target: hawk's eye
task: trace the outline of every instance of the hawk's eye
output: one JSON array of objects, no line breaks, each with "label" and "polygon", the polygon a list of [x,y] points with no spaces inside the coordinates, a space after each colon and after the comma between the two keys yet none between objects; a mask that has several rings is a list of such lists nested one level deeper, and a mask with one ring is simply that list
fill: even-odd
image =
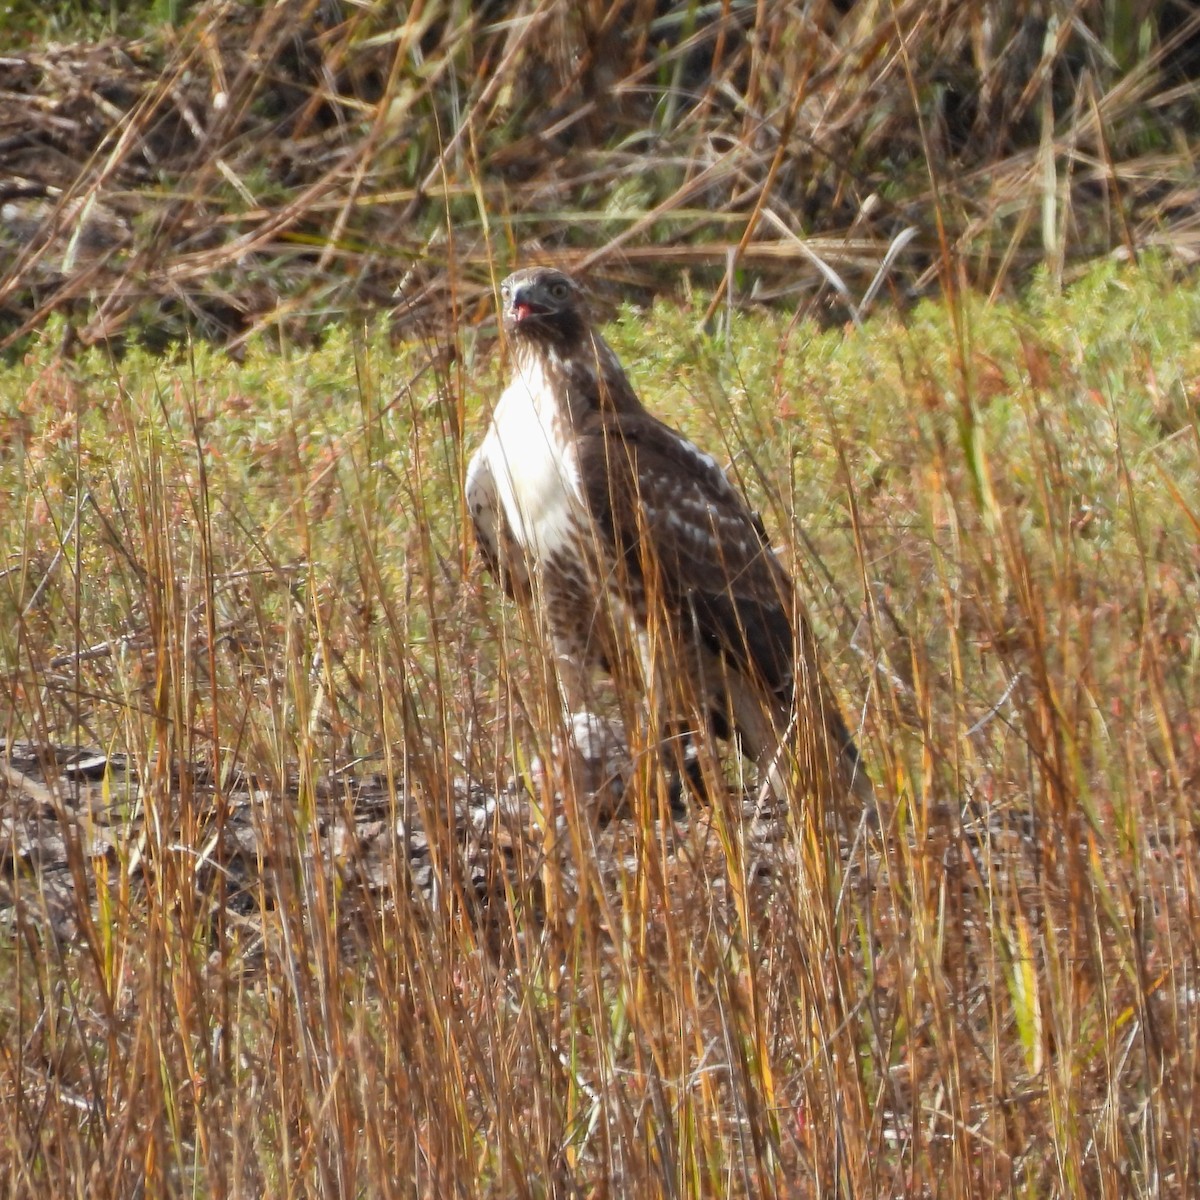
[{"label": "hawk's eye", "polygon": [[568,286],[564,281],[559,281],[552,284],[550,288],[550,293],[555,300],[564,300],[568,294]]},{"label": "hawk's eye", "polygon": [[507,300],[510,295],[510,290],[509,284],[505,283],[501,285],[501,295],[502,299]]}]

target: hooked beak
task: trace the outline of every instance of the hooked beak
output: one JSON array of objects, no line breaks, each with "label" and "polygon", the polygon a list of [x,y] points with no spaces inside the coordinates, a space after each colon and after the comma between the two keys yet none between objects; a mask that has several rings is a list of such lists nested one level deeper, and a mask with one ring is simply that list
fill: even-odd
[{"label": "hooked beak", "polygon": [[510,303],[512,315],[515,322],[519,324],[530,318],[545,315],[550,311],[546,306],[536,303],[526,292],[522,291],[514,295]]}]

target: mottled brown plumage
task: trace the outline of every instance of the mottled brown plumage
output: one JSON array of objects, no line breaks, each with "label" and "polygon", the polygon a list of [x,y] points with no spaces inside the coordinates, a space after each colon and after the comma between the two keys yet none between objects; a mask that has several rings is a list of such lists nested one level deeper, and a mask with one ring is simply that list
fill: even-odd
[{"label": "mottled brown plumage", "polygon": [[780,743],[791,744],[806,788],[830,780],[865,797],[870,790],[855,747],[820,670],[815,644],[787,573],[770,548],[760,524],[716,461],[644,409],[610,347],[589,323],[578,285],[559,270],[536,268],[512,274],[502,285],[504,323],[516,370],[497,407],[487,437],[467,468],[467,500],[480,545],[511,596],[545,615],[568,712],[587,706],[588,673],[596,667],[623,674],[635,657],[643,688],[653,692],[671,723],[701,714],[723,735],[735,731],[779,792],[784,787]]}]

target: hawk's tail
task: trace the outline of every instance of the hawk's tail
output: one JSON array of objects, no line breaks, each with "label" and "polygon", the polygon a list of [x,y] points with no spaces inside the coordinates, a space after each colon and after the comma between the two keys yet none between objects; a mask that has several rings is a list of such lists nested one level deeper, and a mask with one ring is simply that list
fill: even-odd
[{"label": "hawk's tail", "polygon": [[[840,805],[847,797],[852,797],[865,807],[875,808],[875,792],[856,741],[849,729],[827,682],[819,668],[812,668],[804,673],[803,682],[808,686],[796,688],[791,716],[792,732],[789,738],[808,786],[824,795],[827,801]],[[772,780],[772,790],[779,790]]]}]

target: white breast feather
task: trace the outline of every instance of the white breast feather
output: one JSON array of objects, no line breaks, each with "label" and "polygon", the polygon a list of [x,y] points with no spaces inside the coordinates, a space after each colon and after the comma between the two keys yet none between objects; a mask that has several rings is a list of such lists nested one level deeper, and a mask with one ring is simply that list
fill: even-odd
[{"label": "white breast feather", "polygon": [[[517,542],[535,562],[561,547],[572,537],[584,505],[577,460],[570,447],[556,445],[554,430],[554,401],[540,365],[532,364],[518,374],[503,394],[494,413],[488,433],[467,470],[467,499],[477,523],[489,533],[495,529],[495,514],[502,511]],[[477,512],[477,504],[491,511]]]}]

